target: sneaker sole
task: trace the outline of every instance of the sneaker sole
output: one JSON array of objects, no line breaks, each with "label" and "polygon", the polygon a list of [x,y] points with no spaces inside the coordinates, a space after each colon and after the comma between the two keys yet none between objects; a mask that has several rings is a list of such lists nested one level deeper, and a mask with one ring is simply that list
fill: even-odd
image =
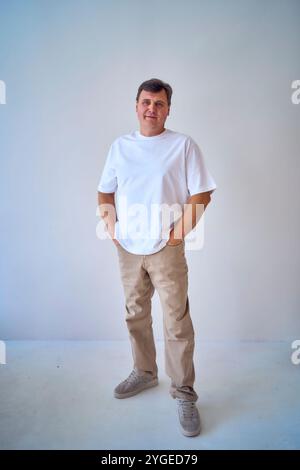
[{"label": "sneaker sole", "polygon": [[181,431],[184,436],[189,437],[193,437],[199,435],[201,431],[201,426],[195,431],[187,431],[182,428],[180,428]]},{"label": "sneaker sole", "polygon": [[144,390],[158,385],[158,379],[155,379],[153,380],[142,385],[142,386],[137,389],[133,391],[124,393],[120,393],[114,392],[114,397],[119,399],[126,398],[133,396],[143,391]]}]

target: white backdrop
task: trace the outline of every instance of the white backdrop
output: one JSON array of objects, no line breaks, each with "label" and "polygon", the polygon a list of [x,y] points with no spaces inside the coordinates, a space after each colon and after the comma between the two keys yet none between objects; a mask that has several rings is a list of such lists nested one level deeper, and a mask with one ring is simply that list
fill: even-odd
[{"label": "white backdrop", "polygon": [[[299,298],[300,106],[291,102],[291,82],[299,78],[300,2],[272,0],[142,1],[64,1],[59,2],[17,1],[1,4],[0,51],[0,79],[6,83],[6,105],[0,105],[1,205],[1,258],[0,339],[127,339],[123,293],[119,275],[116,248],[110,240],[100,241],[96,236],[97,186],[109,146],[114,138],[138,128],[135,107],[136,90],[142,81],[155,77],[170,83],[174,92],[170,115],[165,126],[192,136],[199,145],[218,187],[205,214],[205,241],[202,251],[187,252],[191,313],[198,340],[291,340],[300,336]],[[162,314],[156,293],[152,304],[156,339],[162,338]]]}]

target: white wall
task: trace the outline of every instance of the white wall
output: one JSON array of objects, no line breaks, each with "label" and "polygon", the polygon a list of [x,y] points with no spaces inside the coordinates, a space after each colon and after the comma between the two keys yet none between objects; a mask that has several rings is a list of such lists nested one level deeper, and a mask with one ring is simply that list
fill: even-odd
[{"label": "white wall", "polygon": [[[15,1],[1,5],[0,30],[0,78],[6,84],[6,105],[0,105],[1,207],[1,258],[0,339],[127,339],[122,288],[119,275],[116,248],[109,240],[101,241],[96,237],[96,189],[109,146],[115,137],[139,128],[135,113],[135,97],[139,83],[156,76],[169,82],[174,90],[173,101],[166,127],[191,135],[199,144],[218,186],[205,214],[205,242],[202,251],[188,253],[191,312],[198,340],[223,339],[296,339],[300,331],[299,298],[299,248],[300,106],[291,102],[291,81],[299,79],[300,5],[298,0],[173,1],[93,1],[29,2]],[[155,295],[153,309],[156,338],[162,337],[162,316],[158,299]]]}]

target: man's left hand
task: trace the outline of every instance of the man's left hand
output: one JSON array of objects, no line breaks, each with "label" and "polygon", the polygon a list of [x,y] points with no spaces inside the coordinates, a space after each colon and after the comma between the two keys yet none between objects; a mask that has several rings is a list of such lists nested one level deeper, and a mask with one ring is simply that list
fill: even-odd
[{"label": "man's left hand", "polygon": [[174,234],[173,229],[170,233],[170,236],[168,242],[167,240],[167,245],[174,246],[176,246],[182,243],[183,241],[183,239],[174,238]]}]

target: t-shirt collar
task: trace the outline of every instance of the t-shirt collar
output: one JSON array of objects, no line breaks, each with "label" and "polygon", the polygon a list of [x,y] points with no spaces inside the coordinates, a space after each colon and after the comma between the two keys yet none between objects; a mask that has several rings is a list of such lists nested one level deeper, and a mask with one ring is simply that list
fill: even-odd
[{"label": "t-shirt collar", "polygon": [[157,135],[151,136],[145,136],[142,134],[141,134],[139,130],[136,130],[136,137],[141,140],[155,140],[159,139],[163,137],[168,133],[168,129],[166,128],[165,127],[164,131]]}]

